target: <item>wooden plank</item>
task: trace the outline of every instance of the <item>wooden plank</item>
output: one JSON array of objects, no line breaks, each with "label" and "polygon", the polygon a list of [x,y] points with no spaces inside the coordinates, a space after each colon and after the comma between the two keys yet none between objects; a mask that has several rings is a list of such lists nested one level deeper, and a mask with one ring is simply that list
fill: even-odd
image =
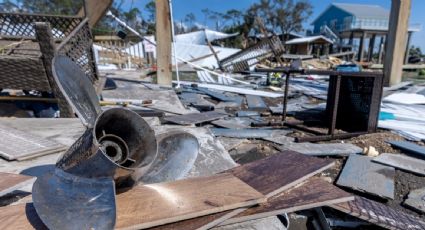
[{"label": "wooden plank", "polygon": [[320,178],[314,177],[290,190],[280,193],[270,198],[266,202],[251,208],[220,224],[221,225],[225,225],[273,216],[281,214],[319,207],[354,200],[354,196],[336,187]]},{"label": "wooden plank", "polygon": [[226,114],[213,111],[208,111],[210,112],[200,113],[193,113],[175,116],[171,116],[167,117],[164,118],[165,121],[177,124],[184,125],[189,125],[198,124],[215,120],[229,116]]},{"label": "wooden plank", "polygon": [[33,182],[36,178],[35,177],[18,174],[4,173],[0,173],[0,197]]},{"label": "wooden plank", "polygon": [[85,3],[85,9],[81,8],[78,13],[78,16],[82,17],[86,16],[85,17],[89,18],[89,23],[90,27],[93,27],[103,16],[108,10],[109,8],[112,4],[113,0],[86,0]]},{"label": "wooden plank", "polygon": [[172,38],[171,23],[169,2],[162,0],[155,0],[156,18],[156,36],[157,44],[156,48],[157,58],[157,83],[162,85],[172,86],[172,75],[171,50]]},{"label": "wooden plank", "polygon": [[421,220],[415,217],[393,209],[381,203],[370,200],[357,196],[356,196],[354,201],[351,201],[337,204],[329,205],[331,207],[340,211],[369,222],[388,229],[416,230],[425,229],[425,223]]},{"label": "wooden plank", "polygon": [[247,104],[249,109],[252,110],[261,111],[265,111],[269,110],[268,107],[264,101],[260,96],[250,95],[246,95]]},{"label": "wooden plank", "polygon": [[252,205],[264,201],[264,196],[237,178],[230,174],[221,174],[208,177],[200,177],[166,183],[138,186],[128,191],[117,196],[117,218],[116,229],[138,229],[147,228],[201,216]]},{"label": "wooden plank", "polygon": [[[200,177],[172,182],[147,185],[139,185],[127,191],[117,195],[116,200],[117,214],[116,229],[142,229],[193,218],[201,216],[254,205],[265,201],[263,195],[237,178],[230,174],[226,173],[207,177]],[[36,212],[32,211],[32,203],[30,203],[0,208],[0,220],[6,220],[0,223],[0,229],[13,229],[7,226],[20,226],[20,229],[34,229],[35,225],[30,221],[38,219]],[[7,225],[2,226],[6,221]]]},{"label": "wooden plank", "polygon": [[288,142],[284,143],[278,147],[281,151],[285,150],[289,150],[299,152],[307,155],[316,156],[347,156],[351,154],[357,154],[362,153],[363,150],[359,147],[352,144],[346,143],[325,143],[321,144],[313,143],[297,143],[293,141],[289,141],[287,138]]},{"label": "wooden plank", "polygon": [[398,154],[394,154],[384,153],[374,158],[373,161],[379,163],[397,168],[403,170],[424,176],[425,176],[425,161],[421,159],[411,157],[403,155]]},{"label": "wooden plank", "polygon": [[[268,197],[274,196],[308,179],[314,175],[323,171],[335,165],[332,160],[306,156],[302,154],[290,151],[284,151],[264,159],[240,166],[226,171],[231,173]],[[170,224],[157,227],[155,230],[182,229],[186,230],[195,229],[208,229],[246,210],[246,208],[242,208],[234,210],[201,217],[188,220],[177,223]]]},{"label": "wooden plank", "polygon": [[292,132],[292,130],[282,129],[253,129],[249,128],[245,129],[238,129],[216,128],[210,128],[211,132],[217,137],[221,137],[240,138],[263,138],[279,136],[283,136]]},{"label": "wooden plank", "polygon": [[370,157],[366,156],[362,156],[353,154],[349,158],[346,163],[341,173],[337,182],[337,185],[351,188],[355,190],[364,192],[386,198],[394,199],[394,184],[395,170],[394,168],[372,162]]},{"label": "wooden plank", "polygon": [[25,132],[12,128],[6,126],[0,125],[0,156],[5,158],[8,160],[23,160],[58,152],[64,150],[66,147],[53,141],[43,138],[34,135],[29,133]]},{"label": "wooden plank", "polygon": [[5,230],[17,230],[15,229],[24,230],[30,229],[45,230],[49,229],[46,227],[38,216],[34,207],[32,203],[25,204],[21,204],[15,205],[10,206],[0,207],[0,229]]}]

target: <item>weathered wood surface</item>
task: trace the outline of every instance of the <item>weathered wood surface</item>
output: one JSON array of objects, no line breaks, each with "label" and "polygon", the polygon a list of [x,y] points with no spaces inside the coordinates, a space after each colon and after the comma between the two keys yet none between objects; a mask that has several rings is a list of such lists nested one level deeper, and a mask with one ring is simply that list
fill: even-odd
[{"label": "weathered wood surface", "polygon": [[61,151],[65,149],[65,146],[48,139],[44,138],[3,125],[0,125],[0,156],[1,156],[9,160],[21,160],[28,159]]},{"label": "weathered wood surface", "polygon": [[394,154],[384,153],[374,158],[373,161],[382,164],[394,167],[403,170],[425,176],[425,160],[420,159],[407,156],[398,154]]},{"label": "weathered wood surface", "polygon": [[32,203],[28,203],[26,204],[21,204],[3,207],[0,207],[0,229],[5,230],[17,230],[15,229],[24,230],[30,229],[43,230],[49,229],[46,227],[38,216],[34,207]]},{"label": "weathered wood surface", "polygon": [[[264,201],[264,196],[237,178],[230,174],[221,174],[208,177],[202,177],[183,180],[172,182],[137,186],[132,189],[117,195],[116,199],[117,213],[116,229],[141,229],[188,219],[238,208],[250,206],[257,204]],[[37,215],[32,209],[32,203],[14,205],[0,208],[0,220],[7,220],[8,226],[22,226],[22,229],[33,229],[34,227],[30,220],[38,220]],[[0,230],[7,226],[1,226],[4,222],[0,222]]]},{"label": "weathered wood surface", "polygon": [[210,214],[253,205],[263,201],[264,196],[237,178],[230,174],[221,174],[213,176],[193,178],[179,181],[148,185],[138,186],[124,193],[117,195],[117,229],[138,229],[147,228],[188,219]]},{"label": "weathered wood surface", "polygon": [[231,129],[238,129],[251,128],[251,123],[255,121],[254,119],[251,119],[247,117],[231,117],[227,118],[224,118],[217,120],[211,122],[213,125],[224,128]]},{"label": "weathered wood surface", "polygon": [[229,116],[226,114],[220,113],[213,111],[209,111],[211,112],[199,113],[194,113],[175,116],[164,117],[166,118],[163,119],[168,122],[183,125],[191,125],[198,124],[215,120]]},{"label": "weathered wood surface", "polygon": [[250,95],[246,95],[246,98],[248,107],[250,110],[263,111],[269,110],[267,105],[264,101],[260,96]]},{"label": "weathered wood surface", "polygon": [[423,188],[419,189],[413,190],[409,192],[408,197],[404,202],[405,205],[410,207],[420,212],[425,213],[425,188]]},{"label": "weathered wood surface", "polygon": [[323,171],[333,166],[334,162],[328,159],[324,159],[307,156],[293,151],[284,151],[284,152],[241,166],[229,170],[229,172],[243,181],[267,197],[271,197],[289,188],[294,186],[318,173]]},{"label": "weathered wood surface", "polygon": [[352,144],[346,143],[325,143],[321,144],[311,143],[303,143],[287,142],[278,147],[281,151],[288,150],[299,152],[307,155],[316,156],[347,156],[351,154],[355,154],[362,153],[362,149]]},{"label": "weathered wood surface", "polygon": [[315,177],[289,190],[278,194],[270,198],[266,202],[248,209],[232,218],[225,221],[220,225],[225,225],[235,223],[272,216],[279,215],[279,214],[293,212],[333,204],[354,200],[354,196],[319,178]]},{"label": "weathered wood surface", "polygon": [[20,188],[21,187],[33,182],[35,179],[35,177],[17,174],[5,173],[1,173],[0,171],[0,197],[11,192]]},{"label": "weathered wood surface", "polygon": [[357,196],[356,196],[354,201],[351,201],[337,204],[329,205],[331,207],[338,210],[350,215],[375,224],[384,228],[390,229],[409,230],[420,230],[425,229],[425,222],[413,216],[395,210],[381,203]]},{"label": "weathered wood surface", "polygon": [[[290,151],[285,151],[261,160],[239,166],[233,169],[226,171],[231,173],[257,190],[267,197],[270,197],[280,193],[310,178],[314,175],[323,171],[333,166],[334,162],[328,159],[322,159],[308,156],[298,153]],[[188,220],[178,223],[168,224],[154,229],[156,230],[181,229],[187,230],[196,229],[208,229],[246,210],[246,208],[234,210],[201,217]]]},{"label": "weathered wood surface", "polygon": [[263,138],[279,136],[283,136],[292,132],[291,130],[279,129],[236,129],[216,128],[210,128],[211,132],[216,136],[226,137],[239,138]]},{"label": "weathered wood surface", "polygon": [[364,192],[386,198],[394,199],[394,185],[395,169],[391,167],[371,162],[372,158],[367,156],[363,156],[352,154],[346,162],[337,182],[337,185],[352,188],[352,189]]}]

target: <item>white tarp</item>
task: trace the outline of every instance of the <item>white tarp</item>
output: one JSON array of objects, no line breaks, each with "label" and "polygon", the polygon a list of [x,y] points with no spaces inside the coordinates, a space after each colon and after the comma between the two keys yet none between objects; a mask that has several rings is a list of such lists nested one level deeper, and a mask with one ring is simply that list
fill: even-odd
[{"label": "white tarp", "polygon": [[182,34],[176,35],[175,38],[177,43],[197,44],[198,45],[206,45],[206,37],[211,43],[211,41],[223,39],[233,37],[238,35],[240,33],[228,34],[216,31],[205,29],[203,30],[198,31]]},{"label": "white tarp", "polygon": [[395,93],[388,96],[383,99],[386,102],[390,102],[400,104],[425,104],[425,96],[423,95],[412,93]]}]

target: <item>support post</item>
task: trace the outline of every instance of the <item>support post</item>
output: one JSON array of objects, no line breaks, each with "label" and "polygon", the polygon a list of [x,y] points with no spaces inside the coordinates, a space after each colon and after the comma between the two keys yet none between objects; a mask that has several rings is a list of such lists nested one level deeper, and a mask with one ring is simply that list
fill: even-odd
[{"label": "support post", "polygon": [[168,0],[156,0],[156,22],[157,58],[157,83],[161,85],[170,86],[172,85],[172,74],[171,67],[172,69],[171,56],[171,43],[172,39],[171,34],[171,25],[170,10]]},{"label": "support post", "polygon": [[53,74],[52,63],[54,56],[55,52],[55,48],[53,36],[50,27],[48,23],[40,22],[35,22],[35,32],[36,38],[39,44],[42,55],[42,60],[45,70],[48,82],[54,96],[58,101],[58,105],[60,112],[60,117],[75,117],[75,116],[71,107],[67,102],[66,98],[65,98],[55,80]]},{"label": "support post", "polygon": [[108,10],[112,4],[113,0],[85,0],[84,3],[85,4],[79,11],[77,15],[77,16],[90,18],[88,22],[90,27],[93,27],[105,14]]},{"label": "support post", "polygon": [[372,61],[373,57],[374,48],[375,46],[376,34],[373,34],[369,41],[368,59],[369,62]]},{"label": "support post", "polygon": [[361,38],[360,39],[360,43],[358,55],[358,61],[361,62],[363,61],[364,53],[364,45],[367,33],[363,31],[362,34]]},{"label": "support post", "polygon": [[392,0],[391,10],[389,24],[390,25],[387,40],[385,56],[384,67],[384,86],[389,85],[394,85],[400,83],[402,79],[402,67],[405,56],[405,50],[407,42],[407,37],[408,25],[410,14],[411,4],[411,0]]},{"label": "support post", "polygon": [[385,42],[385,36],[381,36],[380,45],[379,44],[379,49],[378,64],[381,64],[383,60],[381,59],[383,59],[383,55],[385,43],[384,40]]},{"label": "support post", "polygon": [[407,41],[406,50],[404,64],[408,64],[408,60],[410,55],[410,46],[411,42],[412,32],[408,32],[408,37]]}]

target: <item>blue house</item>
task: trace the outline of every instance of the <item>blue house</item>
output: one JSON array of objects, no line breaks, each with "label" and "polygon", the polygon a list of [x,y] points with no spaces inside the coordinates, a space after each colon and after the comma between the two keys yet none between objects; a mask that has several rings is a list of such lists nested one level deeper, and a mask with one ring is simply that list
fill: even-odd
[{"label": "blue house", "polygon": [[[338,41],[334,41],[339,51],[347,50],[357,51],[357,61],[371,61],[376,58],[379,63],[383,60],[383,49],[388,31],[390,11],[380,6],[376,5],[337,3],[333,3],[311,23],[313,26],[313,34],[321,34],[331,38],[336,37]],[[413,32],[420,30],[420,25],[410,25],[408,31],[409,31],[408,42],[406,49],[410,46],[410,39]],[[375,45],[377,38],[380,38],[380,42]],[[378,55],[374,55],[376,50],[378,48]],[[366,41],[368,48],[365,53]],[[408,56],[408,52],[406,52],[406,61]]]}]

